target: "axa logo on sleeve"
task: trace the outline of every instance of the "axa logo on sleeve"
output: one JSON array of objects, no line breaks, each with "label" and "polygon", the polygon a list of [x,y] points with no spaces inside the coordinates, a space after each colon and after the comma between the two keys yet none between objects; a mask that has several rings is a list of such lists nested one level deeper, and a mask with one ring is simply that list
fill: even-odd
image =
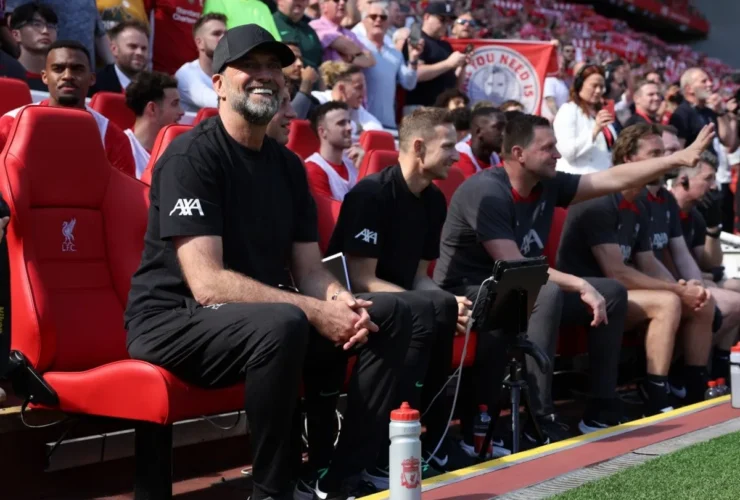
[{"label": "axa logo on sleeve", "polygon": [[[180,216],[192,216],[194,211],[198,212],[200,216],[204,216],[204,213],[201,207],[200,199],[189,199],[179,198],[174,207],[169,214],[171,217],[174,214]],[[175,212],[179,210],[176,214]]]},{"label": "axa logo on sleeve", "polygon": [[366,243],[371,243],[375,245],[377,244],[377,232],[372,231],[366,228],[356,235],[354,239],[362,239]]}]

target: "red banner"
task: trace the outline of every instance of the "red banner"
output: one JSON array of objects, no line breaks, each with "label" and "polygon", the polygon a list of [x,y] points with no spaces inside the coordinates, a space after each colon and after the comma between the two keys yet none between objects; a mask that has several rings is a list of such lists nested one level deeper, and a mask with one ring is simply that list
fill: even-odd
[{"label": "red banner", "polygon": [[474,48],[469,65],[465,69],[465,79],[463,89],[469,97],[472,103],[482,100],[491,101],[497,106],[508,100],[514,100],[523,104],[525,112],[532,114],[539,114],[544,86],[544,80],[547,75],[556,73],[558,69],[557,47],[550,42],[476,39],[471,40],[457,39],[448,39],[454,50],[463,51],[471,44]]}]

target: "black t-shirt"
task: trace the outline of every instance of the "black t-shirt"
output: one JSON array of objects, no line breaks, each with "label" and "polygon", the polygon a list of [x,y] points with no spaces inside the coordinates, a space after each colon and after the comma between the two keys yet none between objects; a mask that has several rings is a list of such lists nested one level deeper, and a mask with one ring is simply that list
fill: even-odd
[{"label": "black t-shirt", "polygon": [[638,203],[631,203],[623,198],[620,193],[615,193],[578,204],[568,210],[568,214],[565,222],[557,255],[557,270],[582,277],[604,277],[603,271],[592,251],[593,247],[605,244],[619,244],[624,264],[632,265],[634,255],[651,249],[648,233],[648,226],[645,207]]},{"label": "black t-shirt", "polygon": [[[431,80],[423,82],[418,82],[415,88],[407,93],[405,101],[405,105],[410,105],[433,106],[438,95],[447,90],[457,86],[457,78],[453,69],[442,74]],[[453,52],[452,46],[446,41],[429,37],[426,33],[422,32],[422,37],[424,41],[424,47],[419,59],[423,63],[429,65],[435,64],[446,60]],[[403,46],[403,54],[406,60],[408,60],[408,42]]]},{"label": "black t-shirt", "polygon": [[444,288],[479,284],[490,276],[493,269],[494,261],[483,246],[483,242],[500,239],[515,241],[523,257],[531,258],[541,256],[548,239],[555,207],[567,207],[577,192],[580,176],[559,172],[552,178],[541,181],[525,199],[512,189],[505,167],[485,170],[467,179],[456,191],[451,200],[448,215],[443,228],[439,260],[435,268],[434,279]]},{"label": "black t-shirt", "polygon": [[447,211],[444,195],[434,184],[430,185],[417,196],[410,191],[402,173],[400,166],[396,165],[361,180],[344,198],[336,228],[332,236],[327,253],[331,255],[340,252],[353,256],[377,259],[376,277],[406,289],[412,289],[420,260],[432,261],[438,258],[440,235]]},{"label": "black t-shirt", "polygon": [[224,268],[243,274],[268,285],[291,284],[288,270],[293,242],[318,242],[317,218],[315,204],[309,192],[305,171],[299,157],[266,136],[260,151],[250,150],[237,143],[225,130],[219,117],[203,122],[174,140],[156,164],[151,184],[149,217],[142,260],[139,268],[133,277],[125,319],[130,339],[153,328],[145,319],[161,312],[178,308],[193,309],[198,306],[182,275],[172,238],[191,236],[222,236]]},{"label": "black t-shirt", "polygon": [[680,218],[684,238],[688,247],[692,252],[695,247],[704,246],[706,239],[707,226],[702,214],[694,206],[688,213],[680,212],[679,216]]},{"label": "black t-shirt", "polygon": [[680,219],[680,210],[674,196],[662,186],[655,196],[646,189],[640,196],[638,201],[647,209],[647,217],[649,224],[649,239],[653,250],[657,259],[662,261],[664,251],[667,247],[671,239],[683,236]]},{"label": "black t-shirt", "polygon": [[[0,49],[0,76],[3,77],[13,78],[26,81],[26,72],[24,67],[14,58]],[[0,12],[0,21],[2,18],[2,12]]]},{"label": "black t-shirt", "polygon": [[[677,108],[671,117],[670,124],[678,130],[678,137],[685,140],[685,146],[689,146],[696,138],[703,127],[709,123],[713,123],[717,132],[718,130],[717,113],[706,107],[699,108],[692,106],[689,102],[684,100]],[[710,146],[711,151],[717,154],[715,147],[718,141],[716,139]]]}]

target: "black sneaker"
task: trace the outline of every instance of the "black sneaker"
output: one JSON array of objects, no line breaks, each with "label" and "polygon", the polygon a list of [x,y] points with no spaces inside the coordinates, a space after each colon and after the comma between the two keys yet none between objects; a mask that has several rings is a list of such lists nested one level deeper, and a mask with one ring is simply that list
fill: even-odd
[{"label": "black sneaker", "polygon": [[433,468],[442,472],[449,472],[473,465],[476,462],[462,450],[458,444],[457,440],[448,435],[446,435],[440,447],[432,458],[431,453],[437,445],[437,443],[431,443],[428,448],[423,445],[423,459]]},{"label": "black sneaker", "polygon": [[364,480],[361,480],[343,484],[339,492],[325,492],[320,489],[320,483],[317,481],[313,494],[313,500],[353,500],[374,494],[380,491],[371,482]]},{"label": "black sneaker", "polygon": [[671,390],[671,384],[667,381],[658,382],[646,380],[640,384],[640,393],[644,401],[644,411],[643,416],[646,417],[674,410],[675,402]]},{"label": "black sneaker", "polygon": [[536,416],[538,422],[543,435],[544,443],[537,443],[536,434],[532,423],[528,420],[523,433],[524,439],[534,446],[540,444],[545,445],[550,444],[567,439],[571,437],[570,427],[566,424],[560,421],[555,413],[544,416]]},{"label": "black sneaker", "polygon": [[[489,447],[489,451],[486,456],[487,459],[495,459],[511,455],[511,444],[506,442],[503,437],[494,435],[491,442],[491,446]],[[466,455],[474,460],[477,460],[479,455],[475,451],[475,447],[472,445],[467,443],[463,440],[461,440],[458,445]]]},{"label": "black sneaker", "polygon": [[619,425],[628,421],[625,416],[622,402],[618,397],[613,400],[591,403],[584,413],[582,420],[578,424],[579,431],[583,434],[587,434]]}]

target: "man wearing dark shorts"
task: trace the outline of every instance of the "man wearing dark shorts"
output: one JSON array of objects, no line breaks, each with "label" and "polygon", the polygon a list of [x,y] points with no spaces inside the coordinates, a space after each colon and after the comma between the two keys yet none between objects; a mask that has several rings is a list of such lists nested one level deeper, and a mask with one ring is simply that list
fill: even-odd
[{"label": "man wearing dark shorts", "polygon": [[[394,292],[411,306],[413,321],[413,330],[410,348],[406,354],[397,402],[408,401],[423,413],[451,374],[452,342],[456,329],[463,334],[470,300],[442,291],[428,276],[429,264],[439,257],[439,241],[446,213],[446,201],[441,191],[431,181],[445,178],[450,167],[459,157],[455,149],[456,133],[447,111],[440,108],[418,108],[403,119],[399,134],[400,147],[399,164],[363,179],[345,196],[337,225],[328,250],[329,254],[343,252],[346,256],[352,288],[355,292]],[[423,419],[427,429],[423,442],[424,457],[434,469],[444,471],[470,464],[449,459],[447,447],[441,448],[430,458],[447,428],[450,410],[443,403],[447,398],[441,397]],[[366,472],[365,477],[379,488],[388,489],[388,444],[387,440],[374,468]]]},{"label": "man wearing dark shorts", "polygon": [[[294,62],[293,52],[260,27],[249,24],[227,31],[214,52],[214,88],[220,99],[219,116],[176,138],[158,162],[153,173],[149,219],[142,262],[133,279],[125,316],[130,356],[163,366],[185,381],[210,389],[245,382],[245,409],[252,433],[254,499],[291,499],[301,459],[296,410],[302,373],[307,402],[327,393],[338,394],[344,379],[349,349],[358,351],[358,360],[350,385],[347,414],[333,464],[326,476],[326,499],[345,499],[342,481],[375,459],[379,437],[385,435],[399,369],[410,340],[411,316],[407,306],[391,294],[353,297],[321,266],[317,237],[316,211],[299,158],[264,134],[278,108],[280,93],[284,87],[282,68]],[[285,291],[294,282],[301,293]]]},{"label": "man wearing dark shorts", "polygon": [[[555,206],[563,207],[635,186],[640,186],[674,167],[685,164],[692,166],[712,136],[711,128],[691,147],[671,157],[618,166],[601,172],[579,176],[556,172],[555,164],[559,156],[552,128],[546,119],[529,115],[518,115],[507,122],[503,145],[504,168],[485,171],[467,180],[454,194],[443,230],[440,259],[435,270],[435,279],[443,288],[474,298],[481,283],[490,276],[495,260],[511,260],[541,256],[548,238]],[[585,433],[617,424],[624,420],[616,391],[618,360],[627,302],[625,288],[615,281],[607,279],[584,279],[550,268],[550,281],[541,289],[529,322],[527,335],[554,360],[560,323],[589,325],[589,351],[592,369],[592,401],[578,426]],[[551,391],[552,373],[539,373],[536,364],[528,362],[533,409],[548,440],[553,441],[568,437],[567,427],[558,421],[554,413]],[[477,385],[488,384],[497,391],[505,365],[505,341],[498,333],[484,334],[479,333],[479,345],[476,359]],[[533,441],[533,436],[525,430],[525,437]]]}]

